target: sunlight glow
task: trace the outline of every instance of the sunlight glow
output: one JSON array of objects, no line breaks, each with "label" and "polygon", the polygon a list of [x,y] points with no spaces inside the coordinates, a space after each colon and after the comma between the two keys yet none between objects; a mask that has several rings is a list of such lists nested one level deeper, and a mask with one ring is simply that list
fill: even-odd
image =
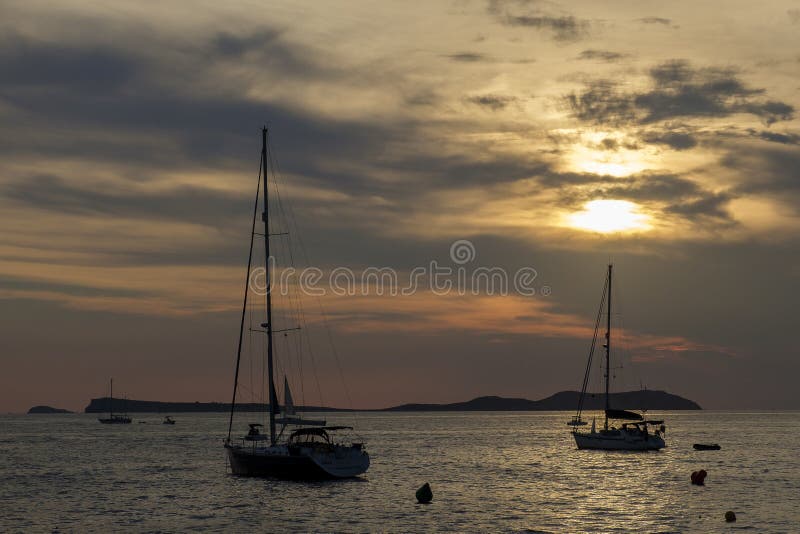
[{"label": "sunlight glow", "polygon": [[635,162],[614,162],[589,160],[591,161],[582,161],[578,166],[579,170],[589,173],[600,175],[607,175],[617,177],[623,177],[640,172],[645,168],[641,163]]},{"label": "sunlight glow", "polygon": [[571,148],[566,160],[569,169],[578,172],[595,174],[601,176],[624,177],[639,173],[650,167],[646,159],[646,152],[639,147],[632,145],[632,141],[622,132],[608,131],[587,131],[575,130],[565,132],[565,134],[577,135],[578,139]]},{"label": "sunlight glow", "polygon": [[568,216],[568,224],[572,227],[584,230],[605,233],[632,231],[644,231],[651,228],[648,222],[649,217],[639,211],[638,206],[632,202],[621,200],[593,200],[585,204],[583,211],[577,212]]}]

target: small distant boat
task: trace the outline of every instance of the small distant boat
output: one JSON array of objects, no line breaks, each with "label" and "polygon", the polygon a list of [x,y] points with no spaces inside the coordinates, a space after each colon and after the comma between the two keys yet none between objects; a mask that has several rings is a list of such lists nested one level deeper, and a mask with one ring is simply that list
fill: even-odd
[{"label": "small distant boat", "polygon": [[[665,430],[664,422],[660,420],[645,420],[644,416],[634,411],[611,408],[609,391],[610,383],[611,309],[612,267],[609,263],[603,294],[597,319],[581,392],[577,414],[567,424],[574,427],[572,433],[578,449],[622,450],[632,451],[659,450],[666,446],[663,437]],[[604,350],[605,349],[605,416],[603,428],[597,431],[594,419],[589,432],[581,431],[576,428],[587,424],[582,418],[583,404],[588,386],[592,360],[597,341],[604,303],[607,307],[606,313],[607,317]],[[618,427],[609,425],[610,420],[628,421]]]},{"label": "small distant boat", "polygon": [[692,446],[696,450],[702,451],[707,450],[721,450],[721,446],[718,444],[705,444],[696,443]]},{"label": "small distant boat", "polygon": [[165,416],[162,422],[162,424],[170,425],[174,425],[176,421],[169,416]]},{"label": "small distant boat", "polygon": [[98,421],[103,424],[129,424],[132,422],[131,418],[126,415],[115,415],[113,412],[113,377],[110,382],[109,414],[109,418],[98,418]]}]

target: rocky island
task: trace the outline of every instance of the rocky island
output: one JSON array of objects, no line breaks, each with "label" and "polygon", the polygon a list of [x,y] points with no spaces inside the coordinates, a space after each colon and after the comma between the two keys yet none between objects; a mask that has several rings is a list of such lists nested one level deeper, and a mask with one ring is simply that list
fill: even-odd
[{"label": "rocky island", "polygon": [[[507,398],[496,396],[483,396],[464,402],[445,404],[428,404],[414,403],[379,409],[362,410],[365,411],[571,411],[576,409],[580,393],[576,391],[563,391],[540,400],[530,400],[522,398]],[[701,410],[700,406],[693,401],[667,392],[654,390],[641,390],[637,391],[611,393],[611,403],[614,408],[636,410]],[[134,413],[144,413],[226,412],[230,410],[230,404],[217,402],[170,402],[114,399],[115,411]],[[109,411],[110,398],[106,397],[91,399],[84,413],[103,413]],[[604,405],[604,395],[599,393],[587,394],[584,405],[584,410],[602,410]],[[257,412],[266,410],[265,404],[249,403],[237,404],[237,411],[246,412]],[[315,406],[304,406],[297,409],[312,412],[355,411],[350,409]]]}]

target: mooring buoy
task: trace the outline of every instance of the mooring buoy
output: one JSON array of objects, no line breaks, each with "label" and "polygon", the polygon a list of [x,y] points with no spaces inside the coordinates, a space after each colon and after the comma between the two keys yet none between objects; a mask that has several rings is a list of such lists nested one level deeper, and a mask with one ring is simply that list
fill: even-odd
[{"label": "mooring buoy", "polygon": [[427,482],[417,490],[415,495],[419,503],[426,504],[431,502],[433,497],[432,491],[430,486]]}]

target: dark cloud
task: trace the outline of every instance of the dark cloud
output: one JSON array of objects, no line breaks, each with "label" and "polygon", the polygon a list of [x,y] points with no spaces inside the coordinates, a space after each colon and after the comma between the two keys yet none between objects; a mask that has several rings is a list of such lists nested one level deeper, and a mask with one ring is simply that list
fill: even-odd
[{"label": "dark cloud", "polygon": [[641,138],[644,142],[652,144],[658,144],[665,145],[675,150],[686,150],[694,147],[698,144],[695,136],[687,132],[663,131],[649,131],[642,134]]},{"label": "dark cloud", "polygon": [[539,183],[546,187],[558,190],[564,207],[576,209],[587,201],[602,198],[625,200],[633,201],[644,205],[657,203],[665,212],[675,214],[690,222],[715,225],[726,227],[736,223],[725,207],[736,196],[729,192],[717,192],[706,189],[695,181],[673,174],[644,173],[621,178],[584,173],[554,173],[538,178]]},{"label": "dark cloud", "polygon": [[686,199],[679,203],[673,204],[667,207],[665,211],[676,214],[681,215],[690,220],[702,220],[713,219],[726,223],[725,226],[735,225],[736,224],[727,209],[728,203],[736,197],[729,193],[704,193],[698,197]]},{"label": "dark cloud", "polygon": [[750,147],[746,150],[731,150],[721,161],[722,165],[728,168],[737,170],[747,176],[747,180],[737,186],[736,190],[741,193],[779,195],[782,200],[789,201],[796,213],[800,211],[798,204],[800,200],[800,151],[790,145],[772,144],[765,144],[760,147]]},{"label": "dark cloud", "polygon": [[444,56],[450,59],[457,62],[463,62],[467,63],[480,62],[488,61],[489,59],[484,55],[479,53],[467,52],[462,52],[460,53],[451,54]]},{"label": "dark cloud", "polygon": [[618,124],[636,121],[637,111],[632,96],[620,93],[617,82],[606,80],[595,80],[585,84],[584,90],[578,93],[574,92],[565,96],[564,100],[573,117],[585,122]]},{"label": "dark cloud", "polygon": [[783,102],[761,99],[765,89],[749,88],[738,78],[736,70],[720,68],[693,68],[687,61],[675,60],[657,65],[648,72],[653,86],[648,90],[637,92],[624,92],[617,81],[599,80],[587,82],[583,91],[566,95],[565,102],[574,117],[586,122],[619,124],[624,123],[635,123],[642,124],[678,118],[701,117],[724,117],[739,113],[747,113],[757,116],[768,125],[778,121],[792,119],[794,107]]},{"label": "dark cloud", "polygon": [[629,56],[628,55],[616,52],[601,50],[588,49],[582,51],[578,57],[578,59],[585,60],[594,60],[608,62],[617,62]]},{"label": "dark cloud", "polygon": [[540,11],[536,8],[531,8],[532,3],[524,1],[512,1],[492,0],[489,4],[488,11],[501,23],[509,26],[526,27],[548,32],[554,40],[564,42],[577,41],[587,36],[591,27],[590,21],[570,15],[554,15]]},{"label": "dark cloud", "polygon": [[299,79],[327,79],[336,78],[344,74],[330,64],[320,59],[317,51],[309,50],[306,46],[291,42],[276,28],[262,27],[255,30],[240,34],[221,32],[214,35],[207,45],[211,58],[220,61],[241,61],[247,59],[254,61],[263,72],[273,72]]},{"label": "dark cloud", "polygon": [[571,16],[551,17],[553,16],[506,16],[505,23],[512,26],[522,26],[550,30],[555,40],[562,41],[575,41],[580,39],[588,32],[589,26],[588,21],[584,21]]},{"label": "dark cloud", "polygon": [[3,196],[34,209],[67,214],[87,214],[115,216],[153,220],[167,220],[196,223],[212,226],[224,226],[224,221],[247,212],[249,193],[233,194],[216,190],[185,186],[166,191],[147,193],[119,190],[101,190],[80,185],[72,185],[62,178],[48,175],[35,175],[2,187]]},{"label": "dark cloud", "polygon": [[510,104],[516,101],[516,97],[504,95],[491,94],[479,95],[466,98],[468,102],[496,111],[502,110]]},{"label": "dark cloud", "polygon": [[[153,38],[135,50],[106,46],[100,54],[94,44],[63,46],[61,54],[52,46],[20,37],[0,52],[0,96],[7,117],[12,118],[18,127],[0,132],[0,154],[79,158],[120,162],[132,178],[145,179],[155,169],[204,167],[204,171],[215,168],[241,168],[249,162],[258,163],[258,127],[267,122],[278,134],[275,141],[287,163],[284,170],[348,190],[360,191],[370,178],[352,169],[352,162],[362,160],[370,154],[385,154],[393,139],[406,138],[417,127],[411,122],[352,121],[327,118],[305,109],[296,109],[285,103],[251,99],[246,82],[234,89],[198,91],[193,80],[212,78],[217,61],[240,61],[241,57],[253,55],[259,65],[267,55],[265,73],[274,73],[273,86],[305,80],[309,75],[324,77],[331,72],[326,66],[318,69],[310,51],[281,41],[279,32],[261,30],[236,37],[229,34],[217,34],[197,45],[190,58],[153,54],[154,49],[170,50],[170,44]],[[347,173],[335,169],[334,160],[350,167]],[[311,146],[316,157],[306,157]],[[26,65],[36,58],[41,64]]]},{"label": "dark cloud", "polygon": [[671,24],[671,19],[659,17],[651,16],[650,17],[646,17],[638,19],[639,22],[646,24],[656,24],[667,25],[667,26]]},{"label": "dark cloud", "polygon": [[211,40],[212,49],[218,53],[224,56],[240,57],[251,51],[259,51],[271,48],[278,43],[281,32],[273,28],[262,28],[262,29],[243,35],[238,35],[226,32],[217,33]]},{"label": "dark cloud", "polygon": [[766,141],[783,144],[792,145],[800,144],[800,135],[789,133],[781,133],[769,131],[757,131],[753,129],[749,129],[748,131],[751,136],[757,137]]},{"label": "dark cloud", "polygon": [[66,45],[33,40],[10,34],[0,40],[0,87],[30,90],[36,87],[57,88],[64,89],[71,88],[106,92],[112,90],[118,90],[140,73],[142,65],[136,56],[129,54],[122,54],[97,46],[91,46],[82,48]]}]

